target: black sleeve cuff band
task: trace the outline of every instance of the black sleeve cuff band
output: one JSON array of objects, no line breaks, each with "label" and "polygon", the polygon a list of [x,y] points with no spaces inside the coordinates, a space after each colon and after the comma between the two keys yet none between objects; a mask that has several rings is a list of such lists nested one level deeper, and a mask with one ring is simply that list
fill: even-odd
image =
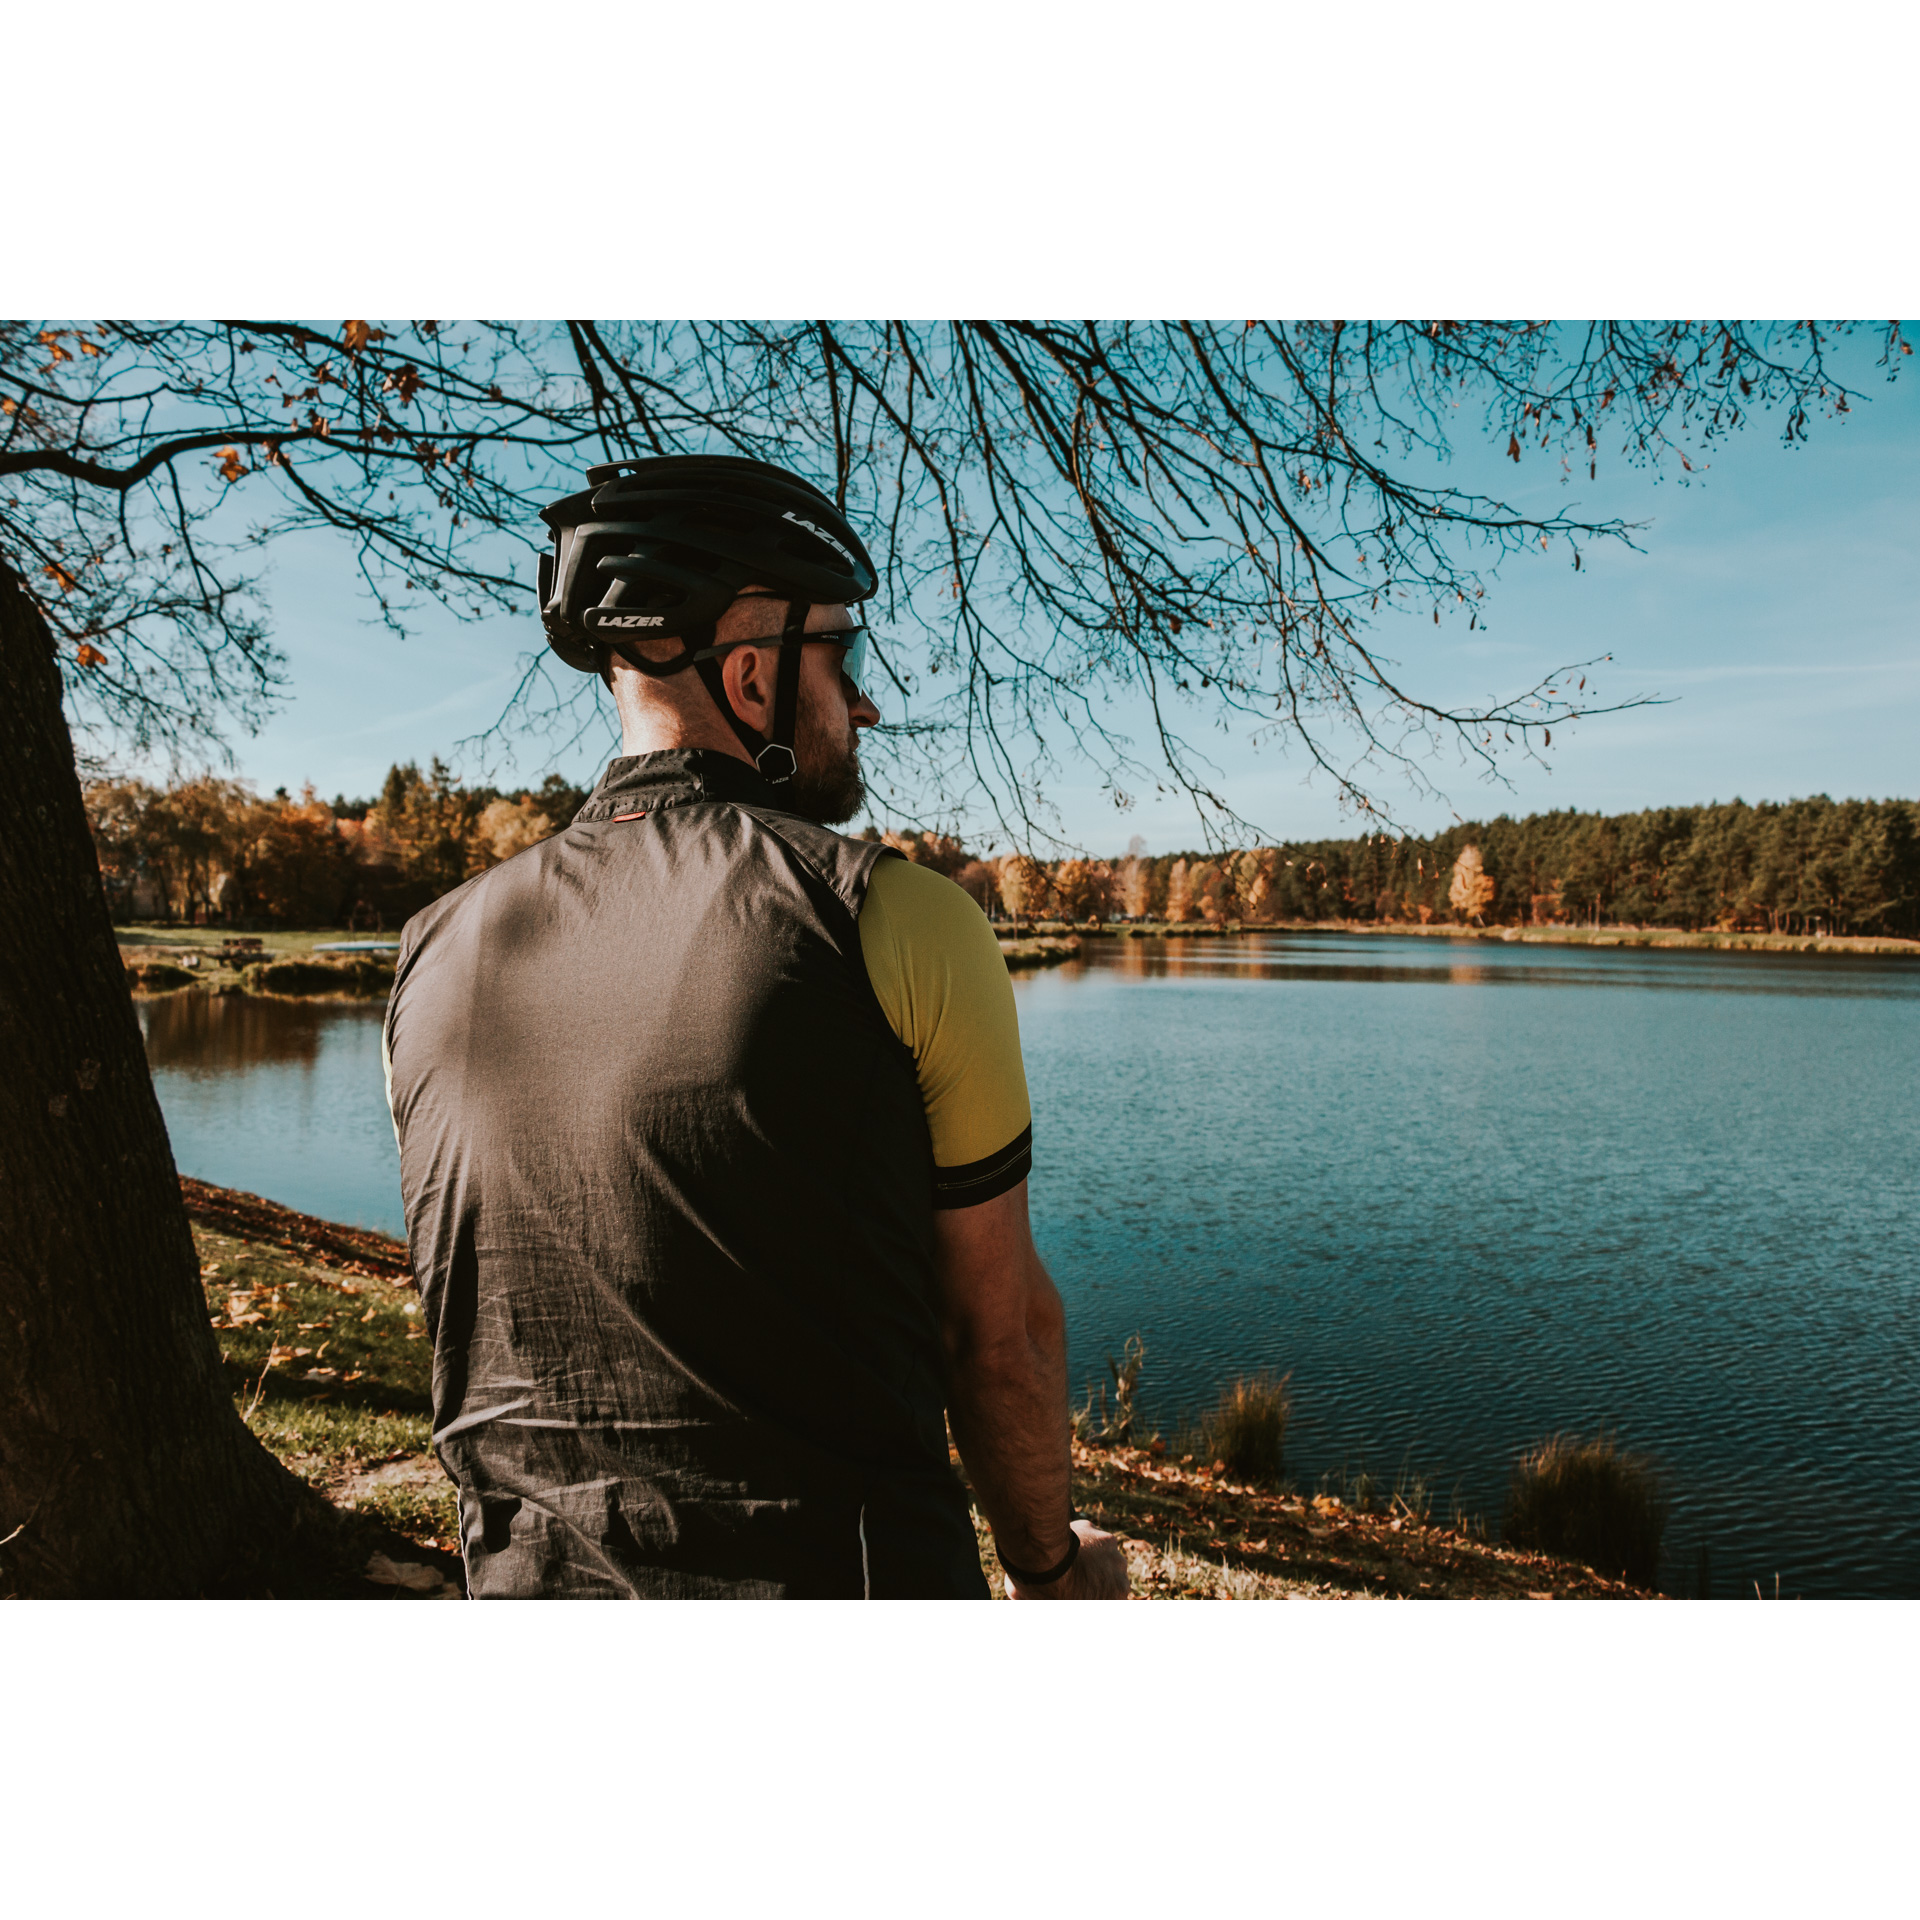
[{"label": "black sleeve cuff band", "polygon": [[934,1168],[933,1205],[937,1211],[969,1207],[1001,1196],[1029,1177],[1032,1161],[1032,1125],[995,1154],[974,1163],[953,1168]]}]

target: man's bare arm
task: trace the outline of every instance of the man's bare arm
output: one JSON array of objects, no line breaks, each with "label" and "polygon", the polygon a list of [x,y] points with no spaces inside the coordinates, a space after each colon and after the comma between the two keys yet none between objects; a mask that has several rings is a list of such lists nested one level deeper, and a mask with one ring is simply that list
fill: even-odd
[{"label": "man's bare arm", "polygon": [[1026,1183],[977,1206],[935,1213],[943,1328],[950,1368],[950,1417],[957,1444],[1003,1559],[1032,1571],[1050,1568],[1066,1556],[1073,1532],[1081,1536],[1081,1552],[1067,1576],[1048,1586],[1014,1590],[1015,1597],[1125,1598],[1127,1569],[1119,1543],[1084,1520],[1071,1526],[1070,1447],[1063,1308],[1030,1236]]}]

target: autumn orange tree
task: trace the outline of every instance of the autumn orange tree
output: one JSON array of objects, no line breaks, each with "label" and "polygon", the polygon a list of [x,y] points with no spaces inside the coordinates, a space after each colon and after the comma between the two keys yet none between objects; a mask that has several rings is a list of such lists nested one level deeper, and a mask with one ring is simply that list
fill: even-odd
[{"label": "autumn orange tree", "polygon": [[1449,889],[1449,903],[1463,918],[1479,922],[1495,894],[1495,883],[1486,873],[1480,849],[1474,845],[1466,845],[1453,865]]},{"label": "autumn orange tree", "polygon": [[[1434,699],[1381,648],[1377,616],[1398,608],[1473,625],[1501,556],[1628,537],[1624,523],[1534,510],[1430,478],[1431,461],[1463,431],[1488,434],[1516,460],[1676,459],[1772,408],[1791,437],[1850,398],[1830,363],[1835,331],[1805,323],[1195,322],[518,323],[0,321],[0,796],[27,831],[0,846],[0,1037],[0,1592],[194,1592],[270,1560],[305,1504],[222,1399],[184,1216],[106,913],[75,767],[128,749],[210,755],[229,726],[256,723],[283,687],[259,567],[283,535],[327,531],[396,632],[423,606],[528,614],[538,510],[592,462],[691,450],[771,457],[824,484],[872,534],[883,570],[879,662],[891,724],[873,745],[875,786],[901,809],[982,808],[1030,843],[1061,758],[1085,758],[1120,805],[1148,781],[1190,795],[1213,846],[1242,828],[1191,736],[1212,723],[1278,732],[1365,812],[1378,773],[1453,739],[1491,766],[1598,703],[1572,669],[1473,708]],[[504,727],[592,725],[593,681],[548,682],[538,646]],[[1148,715],[1140,742],[1114,724],[1116,695]]]}]

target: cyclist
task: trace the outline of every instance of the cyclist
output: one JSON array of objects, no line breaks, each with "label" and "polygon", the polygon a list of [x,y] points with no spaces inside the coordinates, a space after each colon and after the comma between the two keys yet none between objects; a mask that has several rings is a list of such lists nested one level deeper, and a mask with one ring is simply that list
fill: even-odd
[{"label": "cyclist", "polygon": [[457,1487],[470,1593],[490,1596],[985,1596],[965,1494],[948,1462],[949,1422],[1015,1597],[1124,1597],[1128,1578],[1119,1542],[1071,1514],[1063,1312],[1028,1230],[1031,1125],[1011,988],[990,926],[958,886],[879,845],[834,833],[863,803],[856,733],[879,718],[867,691],[867,634],[850,610],[878,584],[866,548],[830,498],[776,466],[724,457],[669,457],[595,467],[584,490],[549,507],[539,592],[549,645],[570,667],[603,675],[622,719],[623,749],[569,828],[449,893],[408,922],[384,1036],[410,1243],[433,1345],[434,1442]]}]

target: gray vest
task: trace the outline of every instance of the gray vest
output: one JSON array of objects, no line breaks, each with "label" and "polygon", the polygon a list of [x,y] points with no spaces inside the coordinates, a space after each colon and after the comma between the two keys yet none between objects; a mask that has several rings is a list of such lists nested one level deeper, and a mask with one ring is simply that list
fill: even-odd
[{"label": "gray vest", "polygon": [[867,980],[855,921],[881,849],[780,811],[775,791],[743,760],[693,749],[617,760],[570,828],[441,899],[408,922],[387,1024],[410,1249],[434,1343],[433,1415],[439,1455],[458,1485],[469,1588],[475,1596],[985,1596],[967,1502],[947,1459],[944,1370],[934,1273],[931,1143],[910,1055],[891,1030]]}]

